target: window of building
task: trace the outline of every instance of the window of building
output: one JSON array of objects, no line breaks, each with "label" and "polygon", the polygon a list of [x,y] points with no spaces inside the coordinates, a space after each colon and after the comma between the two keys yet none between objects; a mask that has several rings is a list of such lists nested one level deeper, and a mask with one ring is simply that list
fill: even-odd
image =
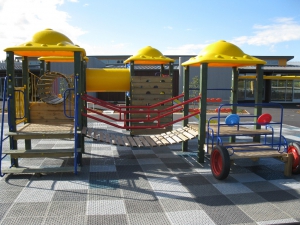
[{"label": "window of building", "polygon": [[264,60],[266,61],[266,65],[277,66],[279,65],[279,61],[277,60]]}]

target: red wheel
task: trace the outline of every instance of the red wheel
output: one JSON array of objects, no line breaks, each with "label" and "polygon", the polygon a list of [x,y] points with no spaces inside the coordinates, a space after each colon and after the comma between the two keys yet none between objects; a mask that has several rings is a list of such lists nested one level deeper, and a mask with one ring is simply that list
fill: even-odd
[{"label": "red wheel", "polygon": [[300,172],[300,143],[298,142],[292,142],[291,144],[290,142],[288,149],[288,153],[292,153],[293,157],[292,171],[293,174],[299,174]]},{"label": "red wheel", "polygon": [[210,161],[211,165],[211,170],[213,174],[216,179],[221,180],[225,179],[229,175],[230,169],[230,157],[228,152],[226,148],[222,146],[216,145],[213,149],[211,153]]}]

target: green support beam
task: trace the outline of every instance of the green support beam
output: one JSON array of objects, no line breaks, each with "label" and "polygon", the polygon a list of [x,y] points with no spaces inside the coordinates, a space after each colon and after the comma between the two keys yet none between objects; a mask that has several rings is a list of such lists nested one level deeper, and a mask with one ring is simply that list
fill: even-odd
[{"label": "green support beam", "polygon": [[174,73],[174,63],[173,62],[169,62],[169,76],[173,77]]},{"label": "green support beam", "polygon": [[200,66],[200,90],[201,98],[199,102],[199,107],[201,111],[199,119],[198,136],[198,162],[200,163],[204,163],[204,153],[205,153],[204,149],[206,134],[206,119],[207,101],[206,103],[207,95],[207,90],[208,64],[203,62]]},{"label": "green support beam", "polygon": [[[232,76],[231,91],[230,104],[237,104],[238,100],[238,79],[239,75],[237,67],[233,67],[232,70]],[[234,136],[230,136],[229,138],[229,142],[232,143],[236,141],[236,137]],[[237,106],[232,106],[231,109],[232,109],[232,113],[235,114],[237,113]]]},{"label": "green support beam", "polygon": [[[24,105],[25,107],[24,112],[26,120],[25,119],[25,124],[28,123],[30,123],[29,102],[29,95],[30,91],[29,84],[30,81],[29,76],[28,57],[24,56],[22,59],[22,76],[24,88]],[[31,149],[31,139],[25,139],[25,149]]]},{"label": "green support beam", "polygon": [[[6,75],[8,80],[7,81],[7,92],[9,99],[9,105],[8,112],[10,116],[9,119],[9,132],[16,132],[16,119],[15,98],[15,79],[14,58],[14,52],[10,51],[6,53],[6,62],[7,66]],[[12,136],[9,137],[10,143],[10,149],[16,149],[18,148],[16,139],[15,141]],[[11,159],[11,164],[16,167],[18,166],[18,159]]]},{"label": "green support beam", "polygon": [[[189,71],[190,67],[188,66],[184,68],[183,85],[184,99],[182,100],[187,101],[189,98]],[[187,116],[189,112],[189,105],[185,103],[183,111],[183,116]],[[188,151],[188,141],[184,141],[183,143],[182,141],[182,151]],[[188,124],[188,119],[184,120],[183,121],[183,127],[187,126]]]},{"label": "green support beam", "polygon": [[[75,74],[74,78],[74,82],[77,82],[77,89],[75,95],[75,96],[79,96],[78,103],[77,101],[78,106],[77,111],[78,109],[78,118],[77,116],[78,122],[78,126],[74,128],[77,129],[78,135],[78,139],[77,148],[81,148],[83,153],[85,151],[84,147],[84,135],[80,133],[82,129],[84,124],[84,120],[82,115],[83,109],[84,103],[83,105],[83,100],[81,99],[81,95],[83,95],[85,90],[84,84],[85,86],[84,76],[82,73],[82,57],[81,52],[74,52],[74,74]],[[82,153],[78,153],[78,163],[81,164],[81,157]]]},{"label": "green support beam", "polygon": [[50,72],[51,64],[52,63],[48,62],[46,64],[46,72]]},{"label": "green support beam", "polygon": [[[134,61],[130,61],[130,83],[131,84],[131,79],[134,75],[135,77],[134,68]],[[131,104],[131,102],[130,102],[132,98],[132,89],[131,85],[130,86],[130,89],[129,96],[128,96],[124,99],[126,99],[126,106],[130,106]],[[130,119],[129,109],[126,109],[127,112],[126,117],[127,120]],[[130,126],[130,122],[127,121],[126,124],[128,126]],[[129,130],[128,128],[127,130]]]},{"label": "green support beam", "polygon": [[[259,64],[256,67],[256,73],[257,73],[255,85],[255,94],[256,92],[255,99],[255,104],[260,104],[262,103],[263,95],[263,68],[262,70],[263,65]],[[257,116],[261,115],[262,113],[262,106],[260,105],[254,107],[254,116],[256,116],[254,119],[254,123],[258,122],[257,121]],[[255,135],[253,138],[253,141],[256,142],[260,142],[260,137],[259,135]],[[254,127],[254,129],[261,129],[261,125],[257,124]]]},{"label": "green support beam", "polygon": [[45,71],[45,61],[44,60],[40,60],[39,62],[40,66],[40,76],[44,75]]},{"label": "green support beam", "polygon": [[161,77],[164,73],[164,65],[162,63],[160,66],[160,75]]}]

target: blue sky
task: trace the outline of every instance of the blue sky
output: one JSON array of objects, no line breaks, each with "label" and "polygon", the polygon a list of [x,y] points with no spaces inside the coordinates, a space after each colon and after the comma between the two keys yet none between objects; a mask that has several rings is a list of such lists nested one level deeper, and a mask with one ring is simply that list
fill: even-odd
[{"label": "blue sky", "polygon": [[[247,54],[259,56],[267,55],[276,56],[294,56],[293,61],[300,61],[300,0],[190,0],[186,1],[176,0],[97,0],[0,0],[0,45],[1,49],[21,44],[30,40],[35,33],[46,28],[51,28],[66,35],[75,43],[86,49],[87,55],[132,55],[142,48],[149,45],[159,50],[165,55],[196,55],[207,45],[219,40],[225,40],[238,46]],[[4,52],[0,58],[5,58]]]}]

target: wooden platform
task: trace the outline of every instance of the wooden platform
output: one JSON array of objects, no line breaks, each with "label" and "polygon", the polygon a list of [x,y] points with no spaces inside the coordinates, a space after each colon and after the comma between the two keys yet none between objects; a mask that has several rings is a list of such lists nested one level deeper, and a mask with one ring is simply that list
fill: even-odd
[{"label": "wooden platform", "polygon": [[26,124],[22,127],[18,128],[16,132],[9,132],[5,134],[8,135],[12,136],[14,140],[23,139],[47,139],[52,138],[50,139],[61,138],[73,138],[74,136],[74,126],[73,122],[68,122],[70,123],[65,123],[61,124],[55,123],[49,124],[51,123],[28,123]]},{"label": "wooden platform", "polygon": [[[241,126],[240,125],[238,129],[237,126],[231,126],[221,125],[220,128],[219,135],[222,136],[226,135],[227,136],[234,135],[243,136],[262,135],[268,135],[272,134],[272,132],[271,130],[261,129],[250,129],[246,127]],[[217,135],[218,127],[218,125],[217,125],[213,124],[215,125],[210,125],[210,127],[212,130],[210,130],[210,134],[213,129],[214,135]],[[192,128],[197,131],[198,131],[198,124],[188,124],[188,127]],[[206,128],[206,132],[208,130],[207,126]]]},{"label": "wooden platform", "polygon": [[115,145],[125,146],[138,147],[153,147],[169,145],[183,142],[194,138],[198,136],[198,132],[188,127],[180,128],[176,130],[171,131],[160,134],[147,136],[134,136],[108,133],[108,132],[96,129],[83,127],[82,133],[86,135],[86,137],[92,138],[95,140]]}]

